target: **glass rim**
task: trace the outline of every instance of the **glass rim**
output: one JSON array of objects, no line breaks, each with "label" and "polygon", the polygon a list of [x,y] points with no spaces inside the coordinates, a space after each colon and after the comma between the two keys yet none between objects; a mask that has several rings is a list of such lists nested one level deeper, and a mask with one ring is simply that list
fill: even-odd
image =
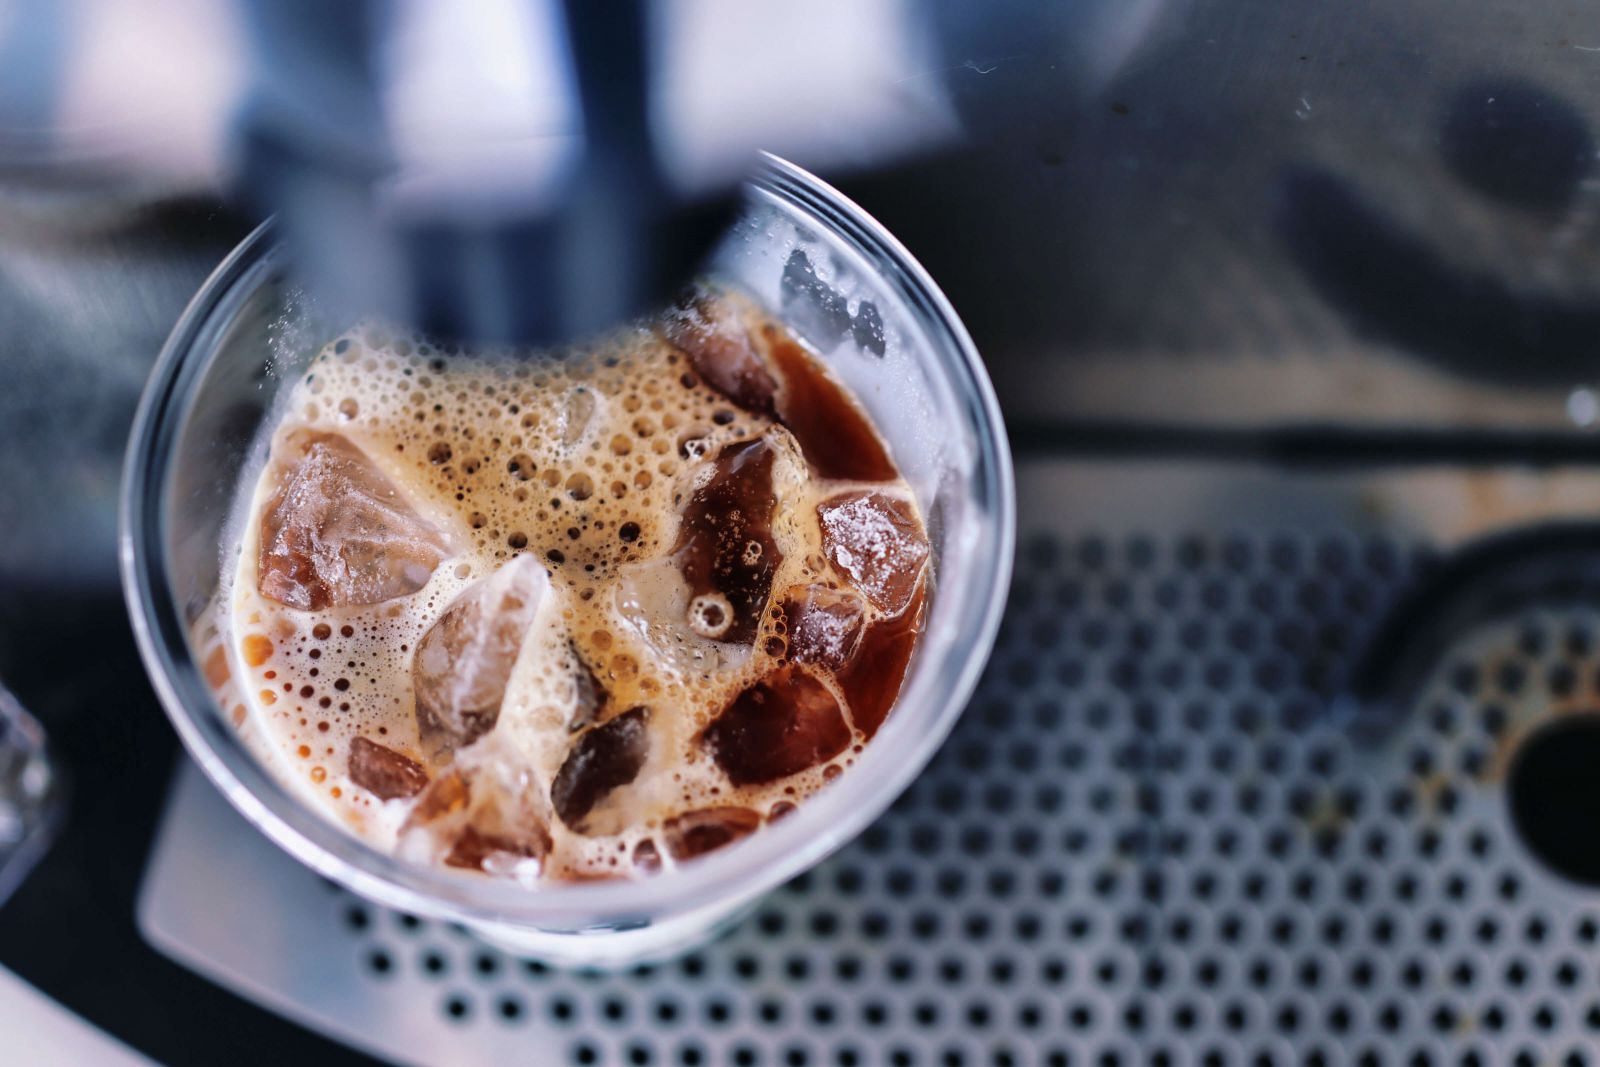
[{"label": "glass rim", "polygon": [[818,177],[767,153],[744,191],[807,216],[862,254],[935,343],[919,359],[935,361],[955,385],[976,426],[974,468],[979,506],[992,515],[961,573],[940,575],[938,596],[958,595],[964,610],[954,644],[964,655],[912,673],[880,732],[851,769],[784,819],[737,844],[652,878],[526,887],[407,863],[364,842],[292,795],[241,743],[221,744],[212,735],[225,720],[192,655],[180,609],[171,596],[161,510],[182,410],[217,349],[203,343],[248,294],[279,248],[273,219],[263,222],[222,261],[185,308],[156,361],[133,423],[122,475],[119,552],[123,589],[137,644],[153,686],[189,755],[236,809],[280,847],[320,874],[382,904],[419,915],[478,924],[629,924],[658,915],[685,914],[765,892],[814,865],[863,831],[919,774],[952,729],[975,687],[993,643],[1010,583],[1015,535],[1015,494],[1010,453],[996,397],[972,340],[946,298],[907,250],[872,217]]}]

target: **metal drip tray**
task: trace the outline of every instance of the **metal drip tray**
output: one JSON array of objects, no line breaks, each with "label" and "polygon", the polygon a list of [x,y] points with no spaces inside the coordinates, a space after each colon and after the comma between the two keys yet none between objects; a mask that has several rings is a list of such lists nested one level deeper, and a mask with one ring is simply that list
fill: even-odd
[{"label": "metal drip tray", "polygon": [[[1545,721],[1600,704],[1600,606],[1512,599],[1465,623],[1416,615],[1462,545],[1498,531],[1582,513],[1600,502],[1600,476],[1585,473],[1434,469],[1288,475],[1242,465],[1059,461],[1023,465],[1024,531],[1007,621],[981,690],[937,762],[865,837],[771,897],[730,937],[672,964],[616,976],[556,973],[480,946],[463,933],[365,905],[290,861],[236,817],[191,768],[181,775],[145,883],[140,916],[148,937],[174,958],[308,1025],[400,1063],[952,1067],[1319,1064],[1585,1064],[1600,1060],[1600,892],[1571,884],[1534,860],[1513,829],[1504,792],[1519,741]],[[1414,640],[1435,653],[1377,708],[1335,696]]]}]

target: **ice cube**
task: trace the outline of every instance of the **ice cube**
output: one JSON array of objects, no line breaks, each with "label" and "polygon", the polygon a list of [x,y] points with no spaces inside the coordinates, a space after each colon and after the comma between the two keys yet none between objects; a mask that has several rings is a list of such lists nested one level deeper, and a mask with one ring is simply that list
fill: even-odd
[{"label": "ice cube", "polygon": [[898,616],[879,620],[866,628],[850,661],[834,675],[845,698],[854,727],[869,738],[873,737],[888,715],[898,696],[913,651],[922,629],[922,595],[918,593],[909,607]]},{"label": "ice cube", "polygon": [[783,605],[788,632],[788,645],[791,656],[797,662],[814,664],[828,670],[837,670],[845,665],[853,655],[861,637],[865,605],[859,597],[849,592],[831,589],[823,584],[790,587]]},{"label": "ice cube", "polygon": [[773,477],[804,468],[790,437],[779,428],[763,437],[726,445],[711,459],[698,463],[687,472],[675,498],[681,517],[674,548],[662,557],[624,566],[616,584],[615,601],[618,613],[671,668],[688,673],[711,673],[743,663],[761,626],[771,595],[773,577],[784,558],[771,530],[778,503]]},{"label": "ice cube", "polygon": [[614,833],[624,828],[620,823],[620,813],[609,813],[613,818],[601,818],[595,809],[616,790],[631,783],[644,765],[650,746],[649,724],[650,710],[645,707],[635,707],[582,734],[574,744],[554,780],[551,792],[552,804],[559,818],[570,828],[579,833]]},{"label": "ice cube", "polygon": [[593,724],[604,710],[609,698],[608,692],[595,675],[575,643],[569,640],[568,649],[572,661],[575,690],[575,706],[568,728],[574,732]]},{"label": "ice cube", "polygon": [[485,873],[514,877],[538,875],[537,866],[527,870],[527,861],[542,861],[549,852],[552,842],[547,826],[541,818],[521,805],[504,806],[491,796],[489,800],[474,807],[465,825],[456,833],[443,862],[448,866],[479,870]]},{"label": "ice cube", "polygon": [[427,632],[417,646],[412,671],[417,722],[424,742],[438,751],[468,745],[495,727],[511,673],[543,598],[549,594],[549,577],[540,563],[529,555],[515,558],[465,591]]},{"label": "ice cube", "polygon": [[257,580],[261,595],[295,609],[318,610],[332,606],[369,605],[412,594],[423,587],[449,550],[441,531],[422,518],[400,492],[353,443],[337,434],[312,434],[289,439],[288,450],[294,457],[284,470],[280,486],[262,511]]},{"label": "ice cube", "polygon": [[470,782],[460,770],[453,770],[433,781],[420,796],[407,817],[405,829],[424,827],[444,821],[465,812],[472,799]]},{"label": "ice cube", "polygon": [[465,869],[483,870],[485,862],[494,854],[508,851],[501,843],[479,832],[469,825],[462,828],[442,861],[448,866]]},{"label": "ice cube", "polygon": [[666,667],[681,672],[695,674],[717,671],[730,662],[741,659],[748,654],[748,650],[701,637],[690,628],[687,622],[691,600],[684,581],[673,560],[669,557],[624,566],[619,576],[614,597],[617,612],[639,635]]},{"label": "ice cube", "polygon": [[756,348],[756,343],[735,309],[726,301],[704,293],[690,293],[665,318],[663,330],[667,340],[684,353],[694,368],[707,383],[743,408],[759,414],[772,415],[776,385]]},{"label": "ice cube", "polygon": [[744,690],[702,734],[702,741],[727,776],[736,785],[767,783],[801,772],[842,753],[854,738],[831,691],[802,667],[781,667],[762,681]]},{"label": "ice cube", "polygon": [[569,448],[578,444],[583,438],[593,419],[597,406],[596,397],[589,389],[578,387],[568,390],[559,418],[559,430],[562,443]]},{"label": "ice cube", "polygon": [[690,597],[687,621],[690,630],[705,639],[747,645],[755,638],[770,596],[773,576],[783,557],[772,535],[772,517],[778,502],[773,485],[774,446],[766,437],[726,445],[699,478],[683,510],[678,539],[671,556],[686,583]]},{"label": "ice cube", "polygon": [[666,849],[673,859],[680,862],[704,855],[748,835],[759,827],[761,819],[757,813],[745,808],[726,806],[688,812],[667,820],[663,825],[662,836]]},{"label": "ice cube", "polygon": [[898,615],[910,603],[930,549],[910,502],[878,492],[851,492],[834,497],[817,506],[825,550],[830,558],[874,605],[890,615]]},{"label": "ice cube", "polygon": [[350,743],[348,757],[348,772],[352,781],[384,800],[413,796],[421,792],[428,784],[429,777],[422,765],[397,751],[358,735]]},{"label": "ice cube", "polygon": [[419,797],[401,830],[401,854],[417,862],[442,862],[449,866],[532,881],[538,874],[538,864],[550,852],[551,836],[537,796],[517,782],[500,781],[493,771],[454,769],[436,779]]}]

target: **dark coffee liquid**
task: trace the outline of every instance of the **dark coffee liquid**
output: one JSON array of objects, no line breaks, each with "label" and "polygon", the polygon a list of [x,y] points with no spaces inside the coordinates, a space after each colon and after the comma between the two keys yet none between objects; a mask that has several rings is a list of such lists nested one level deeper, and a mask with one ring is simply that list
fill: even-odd
[{"label": "dark coffee liquid", "polygon": [[923,624],[924,589],[920,586],[902,615],[877,621],[866,629],[855,655],[836,675],[850,708],[854,725],[871,739],[886,718],[896,699]]},{"label": "dark coffee liquid", "polygon": [[[748,411],[773,415],[792,435],[817,482],[857,483],[820,504],[824,548],[847,580],[818,582],[776,598],[786,624],[787,648],[776,670],[740,694],[702,736],[702,744],[735,785],[775,781],[838,756],[851,742],[850,725],[863,741],[874,737],[896,700],[923,622],[925,538],[910,501],[858,488],[859,483],[895,483],[900,476],[883,443],[860,406],[793,337],[769,321],[753,332],[743,323],[720,318],[714,305],[689,303],[669,334],[703,376]],[[737,499],[716,508],[704,508],[699,493],[685,513],[686,538],[711,543],[725,530],[742,536],[745,524]],[[746,641],[756,632],[745,602],[760,608],[768,599],[764,587],[758,597],[735,598],[736,638]],[[725,482],[725,467],[745,461],[741,444],[725,448],[710,486]],[[695,577],[711,562],[684,571],[696,593],[703,591]],[[842,708],[822,679],[831,676],[845,702]],[[828,518],[840,515],[837,541],[830,542]],[[852,517],[840,506],[863,499]],[[728,562],[719,558],[711,565],[721,573]],[[706,497],[729,495],[713,487]]]},{"label": "dark coffee liquid", "polygon": [[821,374],[815,360],[774,326],[768,325],[764,330],[770,358],[779,375],[778,418],[795,436],[809,464],[819,477],[832,480],[891,481],[899,476],[879,437],[859,407],[837,383]]}]

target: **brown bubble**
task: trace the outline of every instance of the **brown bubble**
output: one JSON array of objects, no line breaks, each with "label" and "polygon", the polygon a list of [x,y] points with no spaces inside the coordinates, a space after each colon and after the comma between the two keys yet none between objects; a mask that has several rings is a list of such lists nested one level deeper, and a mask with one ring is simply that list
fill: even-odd
[{"label": "brown bubble", "polygon": [[573,500],[580,501],[586,500],[593,495],[594,485],[592,478],[588,475],[581,472],[577,472],[569,476],[566,482],[566,491]]},{"label": "brown bubble", "polygon": [[633,866],[642,873],[654,873],[660,870],[662,863],[657,847],[652,839],[646,838],[638,843],[633,852]]},{"label": "brown bubble", "polygon": [[449,462],[452,457],[452,450],[449,444],[442,442],[435,442],[428,450],[427,454],[429,461],[435,465],[442,465]]},{"label": "brown bubble", "polygon": [[677,450],[680,457],[687,459],[698,459],[702,457],[709,451],[710,443],[708,439],[711,431],[700,427],[692,427],[680,433],[677,439]]},{"label": "brown bubble", "polygon": [[213,689],[221,688],[229,679],[231,674],[228,664],[226,649],[219,644],[208,655],[203,667],[204,676]]},{"label": "brown bubble", "polygon": [[312,636],[319,640],[325,640],[331,636],[332,631],[330,626],[325,623],[317,623],[312,630]]},{"label": "brown bubble", "polygon": [[565,562],[565,555],[560,549],[551,549],[546,552],[546,559],[553,564],[559,565]]},{"label": "brown bubble", "polygon": [[338,409],[341,415],[346,419],[355,419],[359,413],[359,405],[354,399],[346,398],[339,403]]},{"label": "brown bubble", "polygon": [[262,666],[270,657],[273,650],[273,645],[270,639],[263,635],[257,634],[250,634],[243,639],[241,649],[245,662],[251,667]]},{"label": "brown bubble", "polygon": [[522,532],[518,531],[510,534],[507,540],[508,545],[513,549],[518,550],[526,548],[528,541],[527,535]]},{"label": "brown bubble", "polygon": [[625,435],[617,434],[612,437],[610,443],[610,449],[613,454],[620,456],[624,456],[632,453],[632,443]]},{"label": "brown bubble", "polygon": [[618,529],[618,536],[622,541],[631,543],[635,541],[639,538],[641,531],[639,524],[635,522],[630,521],[622,524]]},{"label": "brown bubble", "polygon": [[526,481],[532,478],[536,470],[536,466],[532,457],[525,453],[517,453],[508,461],[507,468],[512,477],[519,481]]}]

